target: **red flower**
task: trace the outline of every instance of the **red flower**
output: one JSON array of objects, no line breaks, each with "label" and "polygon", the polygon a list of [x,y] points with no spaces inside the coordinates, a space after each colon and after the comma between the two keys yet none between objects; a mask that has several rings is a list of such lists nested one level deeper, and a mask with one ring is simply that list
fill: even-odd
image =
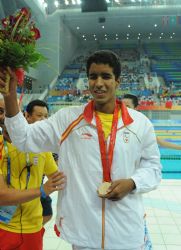
[{"label": "red flower", "polygon": [[15,19],[14,16],[10,15],[12,16],[9,16],[9,20],[11,26],[12,25],[15,23]]},{"label": "red flower", "polygon": [[37,28],[35,28],[35,27],[31,29],[32,37],[36,40],[40,38],[41,37],[40,32]]},{"label": "red flower", "polygon": [[31,16],[31,14],[29,10],[30,9],[24,8],[22,8],[20,12],[22,14],[24,14],[22,15],[28,18],[28,20],[29,20]]},{"label": "red flower", "polygon": [[7,27],[9,25],[9,21],[8,18],[4,18],[1,20],[3,27]]},{"label": "red flower", "polygon": [[31,16],[31,14],[29,10],[30,9],[24,8],[23,8],[16,14],[15,18],[15,22],[17,22],[19,20],[20,23],[25,21],[26,19],[26,23],[30,20]]},{"label": "red flower", "polygon": [[19,85],[22,85],[24,81],[24,70],[21,68],[19,68],[15,70],[15,72],[18,82]]}]

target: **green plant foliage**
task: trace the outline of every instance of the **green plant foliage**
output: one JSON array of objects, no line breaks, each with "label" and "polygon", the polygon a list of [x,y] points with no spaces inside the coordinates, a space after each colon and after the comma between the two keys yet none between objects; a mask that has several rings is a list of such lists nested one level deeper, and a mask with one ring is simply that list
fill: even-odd
[{"label": "green plant foliage", "polygon": [[6,67],[8,66],[15,69],[22,68],[26,71],[28,71],[30,67],[36,67],[38,63],[48,61],[37,49],[36,44],[36,40],[40,38],[40,31],[35,27],[35,23],[30,19],[31,15],[30,10],[26,8],[22,8],[21,10],[16,13],[12,16],[9,16],[1,20],[0,39],[0,67]]}]

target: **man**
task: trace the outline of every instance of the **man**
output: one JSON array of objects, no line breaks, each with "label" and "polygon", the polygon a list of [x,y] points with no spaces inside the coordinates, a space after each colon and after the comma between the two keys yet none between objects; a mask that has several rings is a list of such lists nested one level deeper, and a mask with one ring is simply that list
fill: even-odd
[{"label": "man", "polygon": [[[139,104],[137,96],[130,94],[125,94],[122,99],[122,100],[128,108],[131,108],[136,110],[138,105],[139,105]],[[145,223],[145,235],[144,240],[145,238],[145,244],[144,248],[145,250],[149,250],[153,249],[152,243],[150,237],[147,226],[146,221],[146,214],[144,215]]]},{"label": "man", "polygon": [[47,151],[52,151],[59,154],[61,158],[61,164],[59,168],[63,170],[68,179],[66,189],[58,196],[58,209],[55,230],[59,236],[73,245],[73,249],[96,250],[106,249],[131,250],[140,250],[144,244],[144,233],[143,206],[141,194],[153,190],[158,186],[161,177],[160,156],[152,124],[144,115],[134,110],[128,110],[122,102],[116,101],[115,92],[119,84],[120,70],[120,61],[116,54],[110,51],[97,51],[87,59],[87,73],[89,81],[89,88],[94,100],[84,106],[63,108],[47,120],[37,122],[31,126],[27,124],[23,116],[18,110],[16,99],[16,80],[14,72],[10,69],[0,71],[0,87],[5,85],[5,75],[8,70],[11,78],[9,95],[4,97],[7,110],[6,125],[13,141],[21,150],[38,152]]},{"label": "man", "polygon": [[[25,116],[29,124],[31,124],[37,121],[40,121],[48,118],[48,106],[44,101],[40,100],[33,100],[27,105],[26,109]],[[41,202],[43,209],[43,225],[44,225],[49,221],[51,220],[53,212],[52,209],[52,200],[50,196],[48,196],[45,198],[41,197]]]},{"label": "man", "polygon": [[139,104],[137,96],[130,94],[125,94],[122,99],[122,100],[128,108],[131,108],[137,110],[137,108]]},{"label": "man", "polygon": [[[39,153],[41,154],[24,153],[20,152],[16,147],[11,144],[11,140],[4,125],[0,125],[3,127],[3,140],[2,140],[4,147],[1,151],[0,168],[0,225],[0,249],[5,250],[11,249],[22,250],[29,250],[31,249],[42,250],[42,238],[44,230],[42,227],[42,209],[39,197],[46,199],[50,193],[62,189],[64,184],[64,175],[57,171],[57,166],[53,158],[51,153]],[[39,114],[44,112],[47,116],[47,109],[44,103],[39,100],[35,102],[37,106],[39,105]],[[48,180],[43,186],[42,182],[43,173],[47,174]],[[30,116],[35,117],[35,113],[33,112]]]},{"label": "man", "polygon": [[[139,104],[137,96],[130,94],[125,94],[123,97],[122,101],[123,101],[128,108],[137,109]],[[158,144],[163,147],[179,150],[181,150],[181,145],[176,144],[168,142],[159,138],[160,137],[156,137],[157,141]]]}]

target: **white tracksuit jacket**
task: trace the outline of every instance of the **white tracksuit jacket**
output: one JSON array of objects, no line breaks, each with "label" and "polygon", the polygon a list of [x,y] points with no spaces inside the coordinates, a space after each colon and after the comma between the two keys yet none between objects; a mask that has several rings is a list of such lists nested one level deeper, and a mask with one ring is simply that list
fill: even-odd
[{"label": "white tracksuit jacket", "polygon": [[[29,125],[21,113],[12,118],[6,118],[6,125],[13,142],[20,150],[34,152],[51,151],[59,154],[59,167],[67,176],[67,184],[65,190],[60,192],[58,197],[56,226],[60,232],[60,237],[72,244],[92,248],[101,248],[102,226],[102,203],[97,194],[97,190],[102,182],[102,166],[97,132],[93,110],[93,106],[90,102],[88,105],[84,106],[63,108],[48,119]],[[160,156],[153,127],[150,121],[141,113],[131,109],[127,109],[121,102],[121,117],[118,122],[118,127],[117,132],[111,174],[112,180],[128,178],[132,178],[136,185],[136,189],[121,200],[117,201],[106,200],[105,225],[105,249],[121,249],[123,250],[142,247],[144,240],[144,224],[143,217],[144,211],[142,199],[142,193],[148,192],[156,188],[160,182],[161,174]]]}]

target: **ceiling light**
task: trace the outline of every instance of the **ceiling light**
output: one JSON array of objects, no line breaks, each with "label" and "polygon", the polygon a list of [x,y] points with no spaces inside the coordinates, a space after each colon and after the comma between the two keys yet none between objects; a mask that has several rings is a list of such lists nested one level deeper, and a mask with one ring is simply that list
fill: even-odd
[{"label": "ceiling light", "polygon": [[172,34],[175,35],[174,31]]},{"label": "ceiling light", "polygon": [[103,30],[105,28],[103,24],[102,26]]},{"label": "ceiling light", "polygon": [[83,39],[86,41],[86,38]]},{"label": "ceiling light", "polygon": [[76,27],[78,31],[80,28],[79,26]]},{"label": "ceiling light", "polygon": [[96,37],[96,34],[92,35],[95,37]]},{"label": "ceiling light", "polygon": [[142,34],[138,33],[139,36]]},{"label": "ceiling light", "polygon": [[139,39],[140,39],[140,37],[136,38]]},{"label": "ceiling light", "polygon": [[130,37],[127,37],[127,41],[129,38]]},{"label": "ceiling light", "polygon": [[48,5],[45,1],[43,4],[46,9],[48,6]]},{"label": "ceiling light", "polygon": [[159,25],[155,24],[154,23],[154,27],[157,27]]},{"label": "ceiling light", "polygon": [[105,40],[107,40],[107,37],[105,37]]},{"label": "ceiling light", "polygon": [[54,3],[54,4],[57,8],[59,6],[59,2],[56,0]]},{"label": "ceiling light", "polygon": [[153,33],[150,33],[150,37],[152,34]]},{"label": "ceiling light", "polygon": [[118,36],[118,34],[115,35]]},{"label": "ceiling light", "polygon": [[75,0],[72,0],[72,4],[75,5],[76,4]]},{"label": "ceiling light", "polygon": [[161,35],[159,38],[162,39]]},{"label": "ceiling light", "polygon": [[163,35],[163,32],[160,34]]},{"label": "ceiling light", "polygon": [[129,36],[129,33],[127,33],[127,36]]},{"label": "ceiling light", "polygon": [[148,38],[149,39],[151,39],[150,35]]},{"label": "ceiling light", "polygon": [[170,36],[171,39],[174,39],[172,38],[174,37]]},{"label": "ceiling light", "polygon": [[116,37],[116,40],[118,40],[118,37]]},{"label": "ceiling light", "polygon": [[81,0],[77,0],[77,4],[81,4]]},{"label": "ceiling light", "polygon": [[83,39],[85,36],[86,35],[82,35]]},{"label": "ceiling light", "polygon": [[108,34],[103,35],[106,37],[107,35]]},{"label": "ceiling light", "polygon": [[131,25],[129,23],[128,28],[131,28]]},{"label": "ceiling light", "polygon": [[107,3],[110,3],[110,0],[106,0]]},{"label": "ceiling light", "polygon": [[68,0],[65,0],[65,5],[69,5],[69,4]]}]

